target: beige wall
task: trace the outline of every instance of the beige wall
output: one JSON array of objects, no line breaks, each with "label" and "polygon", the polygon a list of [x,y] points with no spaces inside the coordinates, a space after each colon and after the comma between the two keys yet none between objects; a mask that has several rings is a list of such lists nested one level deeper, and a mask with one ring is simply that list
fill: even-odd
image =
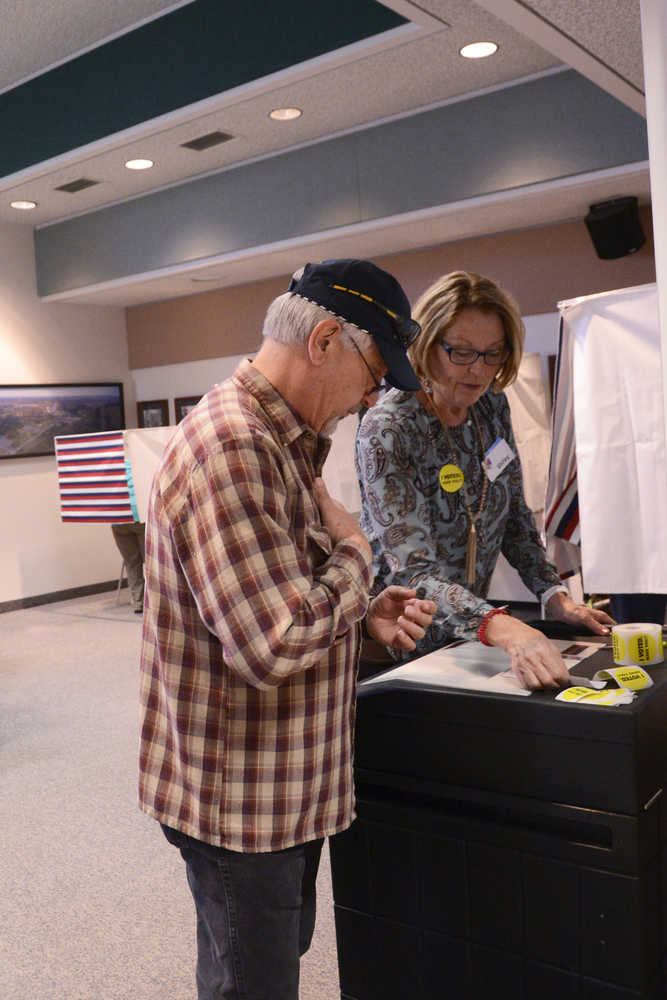
[{"label": "beige wall", "polygon": [[[640,211],[647,243],[635,254],[607,262],[598,258],[583,221],[479,237],[412,252],[376,258],[376,262],[393,273],[400,280],[412,302],[438,276],[458,268],[481,272],[497,280],[516,297],[525,316],[553,312],[559,300],[655,281],[655,269],[650,208]],[[287,288],[288,275],[283,277],[126,309],[130,368],[134,369],[236,355],[258,349],[263,318],[268,302]]]},{"label": "beige wall", "polygon": [[126,312],[130,369],[134,369],[244,354],[256,350],[260,345],[262,324],[268,303],[287,288],[287,277],[280,278],[192,295],[151,304],[129,307]]},{"label": "beige wall", "polygon": [[[69,382],[124,381],[126,412],[131,421],[135,413],[134,386],[129,372],[124,314],[122,309],[39,302],[35,288],[33,233],[27,226],[0,223],[0,382],[8,385]],[[63,524],[60,518],[55,456],[0,460],[0,605],[39,595],[108,581],[118,576],[121,561],[108,525]]]}]

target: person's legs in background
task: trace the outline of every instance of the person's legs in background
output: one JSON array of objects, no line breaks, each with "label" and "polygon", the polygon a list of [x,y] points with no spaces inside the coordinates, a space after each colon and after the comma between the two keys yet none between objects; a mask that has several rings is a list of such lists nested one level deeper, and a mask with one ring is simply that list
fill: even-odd
[{"label": "person's legs in background", "polygon": [[316,881],[323,841],[318,840],[277,852],[245,854],[206,844],[163,826],[166,839],[179,848],[186,864],[187,876],[197,911],[197,978],[198,1000],[298,1000],[300,957],[310,945],[315,924],[316,900]]},{"label": "person's legs in background", "polygon": [[145,525],[142,521],[132,523],[115,523],[111,525],[113,537],[125,563],[132,604],[136,613],[140,613],[143,609],[144,582],[145,538]]}]

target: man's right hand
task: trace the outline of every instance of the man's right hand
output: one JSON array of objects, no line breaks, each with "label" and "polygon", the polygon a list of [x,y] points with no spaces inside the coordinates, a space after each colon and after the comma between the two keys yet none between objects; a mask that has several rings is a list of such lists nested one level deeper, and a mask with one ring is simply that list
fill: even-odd
[{"label": "man's right hand", "polygon": [[358,523],[357,519],[338,501],[331,497],[324,482],[321,478],[317,478],[314,484],[316,497],[320,511],[322,522],[329,534],[334,545],[344,540],[354,543],[361,551],[365,551],[370,561],[371,555],[370,546]]}]

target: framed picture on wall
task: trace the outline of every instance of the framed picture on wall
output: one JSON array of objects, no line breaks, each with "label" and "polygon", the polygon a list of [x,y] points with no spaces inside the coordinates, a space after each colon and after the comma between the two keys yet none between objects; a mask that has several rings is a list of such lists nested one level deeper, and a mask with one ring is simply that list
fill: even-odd
[{"label": "framed picture on wall", "polygon": [[83,434],[123,429],[125,425],[124,415],[123,386],[120,382],[76,383],[9,385],[0,386],[0,459],[54,455],[54,436]]},{"label": "framed picture on wall", "polygon": [[176,423],[178,423],[195,407],[202,397],[198,395],[196,396],[192,396],[176,398],[174,401],[175,409],[175,415]]},{"label": "framed picture on wall", "polygon": [[169,411],[168,400],[154,400],[137,402],[138,426],[144,428],[169,426]]}]

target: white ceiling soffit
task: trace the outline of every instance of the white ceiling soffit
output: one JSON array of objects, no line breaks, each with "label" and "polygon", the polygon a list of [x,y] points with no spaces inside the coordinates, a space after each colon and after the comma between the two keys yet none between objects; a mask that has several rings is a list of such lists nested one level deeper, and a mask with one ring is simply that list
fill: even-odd
[{"label": "white ceiling soffit", "polygon": [[[559,66],[559,60],[470,0],[430,0],[425,11],[401,0],[391,0],[386,4],[414,23],[310,61],[117,134],[0,180],[0,220],[41,226],[198,176],[404,114],[511,82]],[[459,48],[469,41],[490,36],[500,43],[501,58],[468,61],[459,56]],[[234,135],[234,140],[200,153],[182,149],[181,142],[218,129]],[[267,117],[270,109],[292,105],[304,109],[302,117],[290,123],[275,123]],[[86,175],[100,183],[73,196],[53,189]],[[139,156],[151,158],[157,165],[151,170],[134,173],[123,168],[126,159]],[[39,208],[18,218],[7,202],[18,199],[36,201]]]},{"label": "white ceiling soffit", "polygon": [[2,38],[0,42],[0,93],[23,83],[69,60],[157,18],[186,5],[193,0],[115,0],[111,3],[106,0],[59,0],[55,3],[46,3],[42,0],[0,0],[0,23],[2,27]]},{"label": "white ceiling soffit", "polygon": [[[420,0],[419,8],[405,0],[382,0],[414,24],[253,83],[118,134],[0,181],[0,221],[35,226],[83,214],[194,178],[396,117],[507,85],[526,77],[556,70],[565,62],[638,112],[643,113],[642,68],[639,0],[496,0]],[[375,256],[473,236],[583,217],[590,202],[633,193],[644,203],[650,199],[648,164],[627,168],[483,199],[474,199],[413,218],[402,217],[334,233],[323,233],[281,246],[263,247],[173,273],[145,274],[102,288],[90,287],[60,298],[72,301],[119,305],[151,301],[291,272],[303,259],[342,254]],[[39,0],[0,0],[0,16],[5,27],[0,38],[0,90],[166,12],[185,4],[155,0],[62,0],[50,7]],[[500,44],[498,57],[472,61],[459,58],[459,48],[469,41],[492,38]],[[182,148],[181,143],[217,129],[233,134],[233,140],[198,154]],[[286,125],[275,124],[267,116],[272,107],[301,106],[304,116]],[[53,189],[85,175],[100,182],[74,196]],[[124,161],[132,156],[148,156],[157,163],[153,170],[138,173],[125,170]],[[18,198],[38,201],[39,209],[19,216],[7,204]],[[214,275],[214,282],[194,282],[192,278]]]},{"label": "white ceiling soffit", "polygon": [[480,5],[538,44],[640,114],[645,115],[645,104],[640,11],[640,0],[557,0],[476,0]]}]

